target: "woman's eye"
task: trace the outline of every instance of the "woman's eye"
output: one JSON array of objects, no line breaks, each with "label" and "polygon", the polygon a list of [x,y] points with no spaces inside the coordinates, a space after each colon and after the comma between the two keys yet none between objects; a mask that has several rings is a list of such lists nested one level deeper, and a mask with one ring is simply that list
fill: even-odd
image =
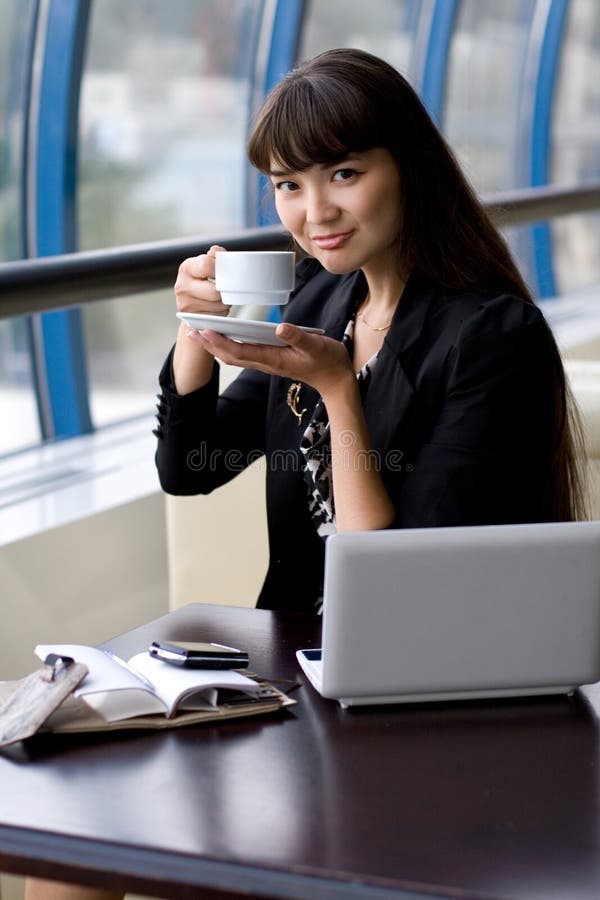
[{"label": "woman's eye", "polygon": [[275,189],[284,193],[292,192],[297,190],[298,186],[294,182],[290,181],[283,181],[275,183]]},{"label": "woman's eye", "polygon": [[356,170],[349,168],[343,168],[338,170],[334,173],[333,180],[336,181],[344,181],[348,180],[357,174]]}]

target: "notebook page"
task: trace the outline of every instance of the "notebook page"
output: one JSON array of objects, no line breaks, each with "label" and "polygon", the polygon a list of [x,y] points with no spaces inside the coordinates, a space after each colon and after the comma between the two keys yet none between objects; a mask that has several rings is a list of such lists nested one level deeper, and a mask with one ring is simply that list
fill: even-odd
[{"label": "notebook page", "polygon": [[179,699],[191,692],[195,695],[185,698],[185,709],[201,709],[213,707],[217,701],[218,689],[225,688],[247,692],[250,696],[258,696],[261,687],[254,681],[235,670],[221,670],[178,667],[154,658],[146,652],[135,655],[129,661],[130,666],[149,679],[155,686],[156,692],[171,713]]}]

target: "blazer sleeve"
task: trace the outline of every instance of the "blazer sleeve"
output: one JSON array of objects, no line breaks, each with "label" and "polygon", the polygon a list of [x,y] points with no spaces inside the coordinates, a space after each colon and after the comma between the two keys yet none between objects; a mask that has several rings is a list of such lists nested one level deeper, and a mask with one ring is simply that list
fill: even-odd
[{"label": "blazer sleeve", "polygon": [[157,437],[156,463],[162,488],[168,493],[179,495],[204,494],[229,481],[265,452],[265,420],[270,377],[257,371],[243,370],[223,394],[219,396],[219,366],[216,362],[211,380],[206,386],[186,395],[179,395],[174,388],[171,371],[172,352],[164,364],[159,377],[161,389],[158,406],[158,426],[154,432]]},{"label": "blazer sleeve", "polygon": [[511,298],[497,298],[479,308],[463,322],[445,361],[445,380],[440,407],[398,484],[391,490],[397,517],[392,527],[414,527],[472,525],[545,520],[548,516],[554,429],[554,388],[556,368],[560,361],[554,339],[539,309],[520,302],[510,303]]},{"label": "blazer sleeve", "polygon": [[[248,369],[242,371],[219,397],[219,364],[215,363],[212,379],[205,387],[186,395],[176,393],[172,372],[172,350],[159,375],[160,391],[158,398],[158,425],[154,432],[158,439],[156,461],[161,486],[167,493],[186,495],[206,493],[229,481],[265,452],[267,411],[272,379],[266,374]],[[294,306],[299,295],[308,295],[309,303],[316,304],[321,295],[316,296],[312,282],[317,273],[325,284],[320,290],[330,290],[331,278],[314,259],[305,259],[296,266],[296,283],[288,309]],[[306,298],[301,308],[306,308]]]}]

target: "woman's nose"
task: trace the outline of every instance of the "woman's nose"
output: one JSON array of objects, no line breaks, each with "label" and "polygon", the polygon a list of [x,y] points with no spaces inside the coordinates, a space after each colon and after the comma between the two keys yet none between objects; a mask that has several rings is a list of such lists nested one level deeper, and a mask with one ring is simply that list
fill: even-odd
[{"label": "woman's nose", "polygon": [[314,190],[309,193],[307,200],[306,215],[307,222],[311,224],[319,224],[334,220],[339,214],[338,208],[326,191],[322,190]]}]

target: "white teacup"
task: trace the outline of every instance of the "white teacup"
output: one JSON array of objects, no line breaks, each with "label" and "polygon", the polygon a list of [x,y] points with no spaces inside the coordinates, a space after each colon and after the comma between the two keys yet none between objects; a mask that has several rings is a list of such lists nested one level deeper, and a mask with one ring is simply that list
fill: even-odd
[{"label": "white teacup", "polygon": [[222,303],[229,305],[282,305],[287,303],[295,282],[295,251],[220,251],[215,255],[215,287],[221,294]]}]

